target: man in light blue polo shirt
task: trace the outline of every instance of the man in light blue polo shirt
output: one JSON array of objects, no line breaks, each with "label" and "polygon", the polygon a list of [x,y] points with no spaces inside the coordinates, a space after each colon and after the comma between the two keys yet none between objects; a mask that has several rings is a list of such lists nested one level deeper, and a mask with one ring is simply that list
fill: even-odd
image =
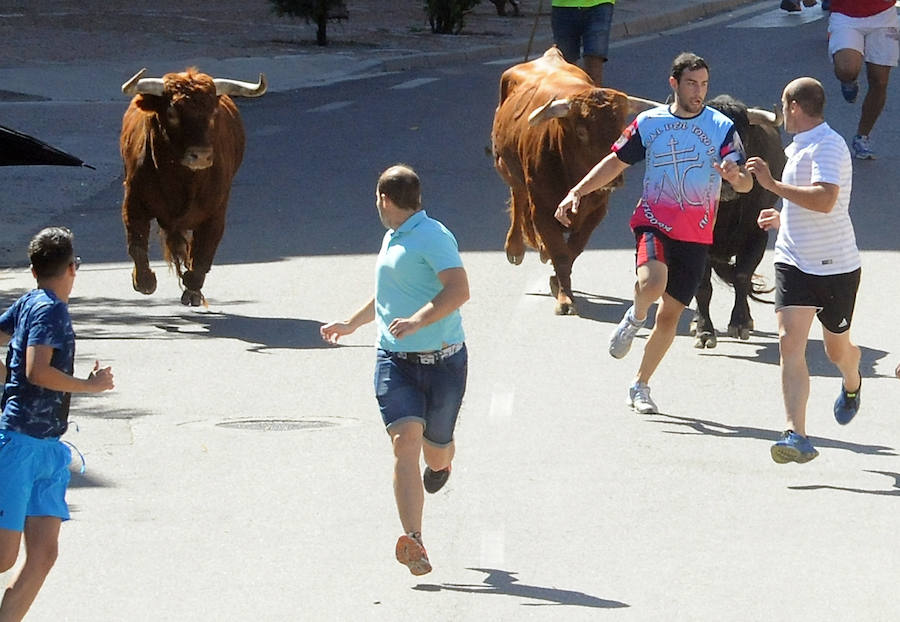
[{"label": "man in light blue polo shirt", "polygon": [[[381,221],[387,229],[375,267],[375,295],[346,321],[328,323],[321,328],[321,335],[329,344],[375,320],[377,332],[377,354],[374,378],[376,395],[384,424],[392,441],[395,458],[394,481],[395,498],[404,534],[396,541],[396,557],[416,576],[432,570],[421,536],[424,490],[435,493],[447,482],[455,449],[453,434],[466,386],[467,356],[459,307],[469,299],[468,281],[454,236],[443,224],[427,216],[421,205],[420,183],[415,171],[406,165],[394,165],[382,173],[376,187],[376,205]],[[420,470],[420,454],[427,464],[423,475]]]}]

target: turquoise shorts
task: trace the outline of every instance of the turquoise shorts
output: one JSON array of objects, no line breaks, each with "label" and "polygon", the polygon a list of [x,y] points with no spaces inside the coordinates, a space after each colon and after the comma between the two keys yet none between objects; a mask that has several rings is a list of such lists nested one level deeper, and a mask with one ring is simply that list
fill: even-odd
[{"label": "turquoise shorts", "polygon": [[71,458],[70,449],[57,438],[42,439],[9,430],[0,430],[0,519],[0,528],[16,531],[24,531],[26,516],[53,516],[67,521],[70,517],[65,495],[70,478],[69,465]]}]

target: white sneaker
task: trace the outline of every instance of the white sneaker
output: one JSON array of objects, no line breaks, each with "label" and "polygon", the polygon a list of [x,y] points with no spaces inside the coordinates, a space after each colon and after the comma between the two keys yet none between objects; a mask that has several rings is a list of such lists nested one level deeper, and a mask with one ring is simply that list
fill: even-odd
[{"label": "white sneaker", "polygon": [[640,414],[658,414],[658,409],[656,405],[650,397],[650,388],[647,383],[637,382],[629,388],[628,398],[626,404]]},{"label": "white sneaker", "polygon": [[630,350],[633,340],[640,328],[644,325],[644,321],[637,322],[634,318],[634,308],[632,304],[616,328],[610,336],[608,349],[611,356],[617,359],[623,358]]},{"label": "white sneaker", "polygon": [[871,142],[868,136],[862,135],[855,135],[851,143],[851,148],[855,157],[858,159],[875,159],[876,156],[871,146]]}]

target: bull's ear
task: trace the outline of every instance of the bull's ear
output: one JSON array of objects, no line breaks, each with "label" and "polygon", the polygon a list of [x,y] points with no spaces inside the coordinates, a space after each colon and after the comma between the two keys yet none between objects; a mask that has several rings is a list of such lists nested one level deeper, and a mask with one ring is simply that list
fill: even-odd
[{"label": "bull's ear", "polygon": [[138,108],[146,112],[151,112],[159,114],[163,114],[168,106],[168,101],[166,98],[153,95],[141,94],[134,99],[134,105]]},{"label": "bull's ear", "polygon": [[568,99],[556,99],[554,95],[545,104],[535,110],[529,115],[528,120],[529,126],[535,126],[549,119],[567,116],[571,108],[571,101]]}]

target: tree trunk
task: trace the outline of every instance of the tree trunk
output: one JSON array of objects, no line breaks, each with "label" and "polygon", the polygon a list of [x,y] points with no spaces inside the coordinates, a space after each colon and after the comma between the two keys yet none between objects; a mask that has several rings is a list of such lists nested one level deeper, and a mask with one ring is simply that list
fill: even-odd
[{"label": "tree trunk", "polygon": [[317,28],[316,37],[317,45],[322,46],[327,46],[327,38],[326,34],[327,20],[327,13],[320,15],[317,19]]}]

